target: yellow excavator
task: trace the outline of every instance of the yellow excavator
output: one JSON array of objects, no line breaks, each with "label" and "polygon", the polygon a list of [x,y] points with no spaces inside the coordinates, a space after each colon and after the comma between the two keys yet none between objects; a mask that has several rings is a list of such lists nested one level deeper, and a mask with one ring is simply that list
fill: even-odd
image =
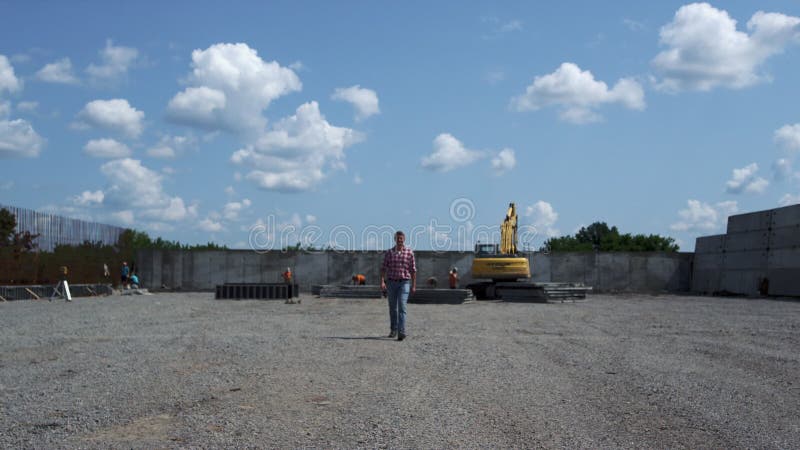
[{"label": "yellow excavator", "polygon": [[478,281],[467,286],[478,300],[497,299],[505,297],[525,297],[529,292],[532,296],[537,292],[534,285],[527,283],[531,276],[529,260],[525,257],[517,254],[517,216],[514,202],[510,203],[504,220],[501,226],[501,235],[500,244],[486,244],[478,242],[475,246],[475,251],[472,266],[472,277],[477,280],[483,279],[492,281]]}]

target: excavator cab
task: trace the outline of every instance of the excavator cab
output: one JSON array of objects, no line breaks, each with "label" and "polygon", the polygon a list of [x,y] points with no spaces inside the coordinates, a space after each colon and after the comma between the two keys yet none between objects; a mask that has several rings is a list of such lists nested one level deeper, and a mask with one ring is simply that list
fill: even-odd
[{"label": "excavator cab", "polygon": [[498,244],[483,244],[479,243],[475,245],[474,253],[476,257],[483,257],[497,255],[500,253]]}]

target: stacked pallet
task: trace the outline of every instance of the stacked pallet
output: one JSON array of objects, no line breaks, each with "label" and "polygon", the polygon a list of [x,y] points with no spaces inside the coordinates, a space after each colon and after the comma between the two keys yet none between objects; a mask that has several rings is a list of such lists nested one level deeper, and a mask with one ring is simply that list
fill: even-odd
[{"label": "stacked pallet", "polygon": [[414,293],[409,296],[409,303],[424,304],[461,304],[472,300],[472,292],[468,289],[437,289],[425,288],[423,289],[417,289]]},{"label": "stacked pallet", "polygon": [[323,298],[382,298],[382,292],[379,285],[324,285],[320,287],[319,296]]},{"label": "stacked pallet", "polygon": [[273,299],[288,299],[299,296],[299,287],[297,284],[275,283],[224,283],[226,284],[216,286],[215,299],[260,299],[264,300]]},{"label": "stacked pallet", "polygon": [[574,301],[586,298],[586,294],[592,290],[592,287],[586,286],[581,283],[538,282],[536,283],[499,283],[497,287],[497,296],[503,300],[512,302],[516,301],[551,302],[570,300]]}]

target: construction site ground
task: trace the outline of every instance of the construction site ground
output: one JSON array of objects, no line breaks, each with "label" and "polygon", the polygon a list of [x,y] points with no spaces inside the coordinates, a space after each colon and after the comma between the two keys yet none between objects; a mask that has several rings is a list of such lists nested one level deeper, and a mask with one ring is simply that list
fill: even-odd
[{"label": "construction site ground", "polygon": [[409,305],[408,338],[402,342],[385,338],[389,331],[385,299],[325,299],[303,294],[301,302],[213,300],[213,293],[162,293],[153,295],[76,298],[73,302],[19,301],[0,303],[0,448],[345,447],[388,447],[747,448],[800,448],[800,301],[680,296],[590,295],[586,301],[562,304],[479,302],[456,305]]}]

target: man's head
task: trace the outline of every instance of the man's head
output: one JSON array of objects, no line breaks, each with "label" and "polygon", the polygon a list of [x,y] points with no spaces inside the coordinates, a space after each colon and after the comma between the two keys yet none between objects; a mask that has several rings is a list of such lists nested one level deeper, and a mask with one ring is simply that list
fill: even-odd
[{"label": "man's head", "polygon": [[399,248],[404,246],[405,238],[405,234],[401,231],[398,230],[395,234],[395,240],[396,244]]},{"label": "man's head", "polygon": [[127,262],[123,262],[123,266],[127,266]]}]

